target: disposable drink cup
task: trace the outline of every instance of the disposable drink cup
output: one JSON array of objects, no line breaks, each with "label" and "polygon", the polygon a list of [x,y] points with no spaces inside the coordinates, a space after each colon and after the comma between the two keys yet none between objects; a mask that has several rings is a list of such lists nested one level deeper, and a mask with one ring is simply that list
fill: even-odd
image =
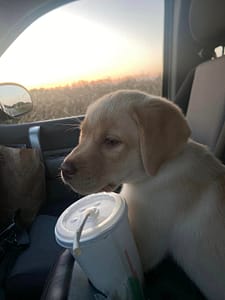
[{"label": "disposable drink cup", "polygon": [[129,224],[128,219],[127,206],[125,201],[119,194],[103,192],[87,196],[79,200],[67,208],[60,216],[55,227],[55,232],[56,240],[61,246],[69,249],[93,285],[100,291],[110,299],[125,300],[139,300],[143,299],[142,289],[143,273],[138,253]]}]

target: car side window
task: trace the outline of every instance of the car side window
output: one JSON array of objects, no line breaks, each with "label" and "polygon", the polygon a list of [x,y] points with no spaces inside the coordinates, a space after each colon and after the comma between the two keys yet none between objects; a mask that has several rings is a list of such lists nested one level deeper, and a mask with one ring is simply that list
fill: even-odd
[{"label": "car side window", "polygon": [[30,92],[33,102],[33,110],[19,119],[15,119],[13,123],[20,123],[51,119],[74,116],[84,114],[88,105],[101,96],[109,92],[119,89],[138,89],[153,94],[160,95],[162,83],[163,24],[164,18],[164,1],[146,0],[110,0],[106,1],[98,0],[80,0],[60,7],[46,14],[37,20],[26,29],[7,50],[0,59],[0,82],[14,82],[24,85]]}]

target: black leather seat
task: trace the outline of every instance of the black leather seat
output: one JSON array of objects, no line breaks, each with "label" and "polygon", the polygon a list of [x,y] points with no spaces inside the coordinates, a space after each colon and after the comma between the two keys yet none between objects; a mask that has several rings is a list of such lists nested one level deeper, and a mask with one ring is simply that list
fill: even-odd
[{"label": "black leather seat", "polygon": [[39,300],[42,294],[45,283],[49,273],[49,270],[54,266],[64,249],[56,243],[54,232],[55,225],[58,217],[74,200],[69,194],[67,199],[63,201],[56,201],[53,203],[44,204],[40,211],[38,216],[37,216],[27,234],[29,242],[28,246],[20,253],[7,273],[7,277],[4,284],[5,288],[6,298],[8,300]]},{"label": "black leather seat", "polygon": [[39,215],[33,223],[28,235],[30,240],[29,246],[24,250],[21,253],[17,258],[7,277],[5,284],[6,298],[8,300],[39,300],[41,296],[43,288],[51,266],[53,266],[64,249],[63,249],[55,242],[54,229],[57,217],[48,215]]}]

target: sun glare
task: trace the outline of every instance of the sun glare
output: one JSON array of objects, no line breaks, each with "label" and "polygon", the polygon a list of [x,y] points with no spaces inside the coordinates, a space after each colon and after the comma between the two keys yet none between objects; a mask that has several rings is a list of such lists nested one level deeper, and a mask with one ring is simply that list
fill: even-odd
[{"label": "sun glare", "polygon": [[60,9],[47,14],[35,22],[21,34],[0,59],[0,82],[6,82],[7,81],[20,83],[29,88],[36,87],[63,85],[81,80],[95,80],[107,77],[121,77],[136,73],[149,73],[151,69],[151,75],[156,75],[161,69],[161,49],[153,49],[154,53],[158,52],[158,57],[152,57],[149,48],[136,42],[125,35],[111,28],[81,17]]}]

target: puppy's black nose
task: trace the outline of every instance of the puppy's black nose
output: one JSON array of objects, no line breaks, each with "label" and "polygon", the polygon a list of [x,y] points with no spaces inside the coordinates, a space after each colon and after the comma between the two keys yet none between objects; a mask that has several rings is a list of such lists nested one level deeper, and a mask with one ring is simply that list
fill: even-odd
[{"label": "puppy's black nose", "polygon": [[62,176],[63,174],[64,179],[71,179],[74,174],[75,176],[76,170],[77,172],[75,165],[68,161],[66,161],[62,163],[61,166]]}]

